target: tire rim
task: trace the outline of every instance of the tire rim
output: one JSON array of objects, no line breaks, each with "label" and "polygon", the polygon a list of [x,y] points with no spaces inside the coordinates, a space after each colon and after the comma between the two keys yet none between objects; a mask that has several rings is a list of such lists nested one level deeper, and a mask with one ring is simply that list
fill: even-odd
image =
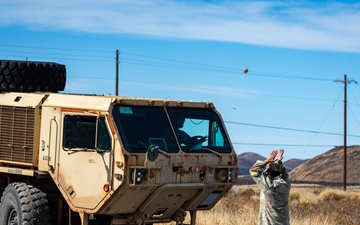
[{"label": "tire rim", "polygon": [[6,225],[18,225],[17,220],[17,211],[13,208],[12,208],[9,213],[8,216],[7,222]]}]

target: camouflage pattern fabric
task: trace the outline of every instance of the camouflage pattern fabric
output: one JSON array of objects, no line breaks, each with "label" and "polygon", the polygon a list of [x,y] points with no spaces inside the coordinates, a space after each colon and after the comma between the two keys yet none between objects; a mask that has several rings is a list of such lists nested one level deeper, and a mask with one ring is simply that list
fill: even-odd
[{"label": "camouflage pattern fabric", "polygon": [[263,161],[259,160],[252,166],[249,172],[252,177],[257,184],[260,188],[260,210],[259,221],[258,225],[290,225],[289,209],[288,202],[291,185],[284,167],[282,164],[280,165],[281,171],[281,175],[273,178],[269,177],[264,171],[266,167],[267,163]]}]

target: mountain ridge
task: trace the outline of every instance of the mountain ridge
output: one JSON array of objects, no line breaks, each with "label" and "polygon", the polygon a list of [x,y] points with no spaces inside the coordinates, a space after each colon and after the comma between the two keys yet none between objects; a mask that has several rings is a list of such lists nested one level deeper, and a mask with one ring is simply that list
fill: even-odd
[{"label": "mountain ridge", "polygon": [[[343,146],[338,146],[322,154],[316,156],[310,159],[290,159],[283,162],[292,182],[305,183],[315,183],[337,185],[343,182],[344,170],[344,150]],[[355,145],[353,146],[347,146],[347,182],[350,184],[360,184],[360,179],[358,175],[358,172],[360,164],[360,145]],[[265,160],[266,158],[256,153],[246,152],[241,154],[237,155],[238,161],[238,167],[239,183],[248,184],[253,182],[249,174],[249,170],[256,160]]]},{"label": "mountain ridge", "polygon": [[[248,175],[250,169],[254,163],[258,160],[265,160],[266,158],[256,153],[250,152],[244,152],[244,153],[237,155],[238,163],[238,175]],[[304,159],[290,159],[288,160],[283,162],[284,165],[288,172],[292,170],[303,163],[307,161],[307,159],[303,160]]]},{"label": "mountain ridge", "polygon": [[[343,146],[338,146],[326,152],[311,159],[299,166],[289,173],[290,179],[296,182],[317,182],[334,183],[339,183],[343,182],[344,174],[344,150]],[[347,146],[347,168],[346,166],[347,182],[350,184],[360,184],[360,179],[358,175],[359,166],[360,158],[360,146],[357,145],[353,146]]]}]

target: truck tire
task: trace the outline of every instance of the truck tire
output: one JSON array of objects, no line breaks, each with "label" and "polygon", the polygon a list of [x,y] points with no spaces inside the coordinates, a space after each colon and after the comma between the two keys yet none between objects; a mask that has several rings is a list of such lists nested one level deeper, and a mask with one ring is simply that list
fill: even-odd
[{"label": "truck tire", "polygon": [[37,91],[50,92],[54,92],[63,91],[65,87],[66,79],[66,70],[65,65],[55,63],[45,62],[16,61],[13,60],[0,60],[0,92],[8,91],[21,92],[33,92]]},{"label": "truck tire", "polygon": [[0,209],[0,225],[12,225],[16,224],[23,225],[50,225],[50,218],[49,211],[48,202],[46,198],[46,194],[31,185],[23,183],[18,182],[9,184],[5,189],[1,198]]}]

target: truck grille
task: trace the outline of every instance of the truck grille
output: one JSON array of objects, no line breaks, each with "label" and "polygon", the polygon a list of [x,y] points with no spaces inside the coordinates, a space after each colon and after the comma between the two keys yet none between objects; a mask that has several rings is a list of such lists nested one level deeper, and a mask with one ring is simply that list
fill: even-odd
[{"label": "truck grille", "polygon": [[6,106],[0,106],[0,160],[5,161],[10,161],[14,163],[33,163],[34,139],[35,115],[35,109],[33,108],[20,107]]}]

